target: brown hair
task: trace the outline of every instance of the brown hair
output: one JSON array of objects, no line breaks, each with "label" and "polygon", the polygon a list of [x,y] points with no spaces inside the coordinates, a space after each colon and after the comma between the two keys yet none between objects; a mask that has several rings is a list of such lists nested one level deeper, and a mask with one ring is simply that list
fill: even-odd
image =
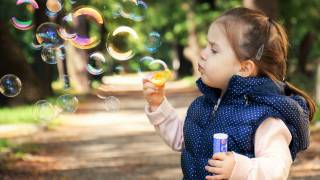
[{"label": "brown hair", "polygon": [[222,14],[215,22],[216,23],[222,26],[235,53],[238,59],[241,61],[252,59],[257,67],[258,72],[258,76],[266,76],[273,80],[277,84],[284,80],[290,92],[300,95],[306,100],[309,110],[310,110],[309,119],[311,121],[316,110],[316,106],[312,98],[303,91],[285,80],[287,67],[286,63],[288,47],[288,42],[286,33],[283,27],[278,23],[269,18],[261,11],[241,7],[229,10]]}]

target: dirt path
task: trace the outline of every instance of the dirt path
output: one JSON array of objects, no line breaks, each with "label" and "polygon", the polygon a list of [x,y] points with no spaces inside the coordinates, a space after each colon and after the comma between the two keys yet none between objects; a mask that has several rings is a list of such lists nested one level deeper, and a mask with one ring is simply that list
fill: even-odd
[{"label": "dirt path", "polygon": [[[153,128],[149,123],[143,111],[144,102],[140,93],[135,95],[125,96],[119,97],[122,105],[121,110],[115,113],[108,113],[103,110],[103,103],[96,98],[92,98],[86,99],[86,103],[83,103],[77,114],[63,116],[63,125],[52,131],[41,132],[32,137],[18,138],[14,140],[17,143],[23,143],[22,150],[29,153],[18,160],[10,158],[1,164],[0,179],[33,179],[61,179],[65,180],[74,179],[80,180],[85,179],[91,179],[96,180],[105,179],[116,180],[135,179],[160,179],[167,180],[181,179],[182,175],[180,167],[180,153],[173,151],[165,145],[159,136],[155,133]],[[292,168],[291,179],[320,179],[320,169],[319,156],[320,148],[319,143],[312,143],[310,150],[299,157]],[[176,107],[180,116],[183,117],[189,104],[197,94],[193,92],[181,95],[175,94],[168,97],[169,101]],[[320,133],[313,135],[315,141],[320,141],[317,137]]]}]

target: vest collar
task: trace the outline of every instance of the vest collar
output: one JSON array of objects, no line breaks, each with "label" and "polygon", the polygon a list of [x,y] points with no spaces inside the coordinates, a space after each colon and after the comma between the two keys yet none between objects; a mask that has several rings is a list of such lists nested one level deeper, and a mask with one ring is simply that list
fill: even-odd
[{"label": "vest collar", "polygon": [[[284,83],[280,83],[278,86],[269,78],[265,76],[251,77],[244,77],[237,75],[233,75],[229,81],[229,83],[226,91],[222,98],[222,101],[229,101],[241,98],[248,94],[255,93],[280,94],[282,94],[284,90]],[[215,102],[217,101],[221,94],[221,89],[209,87],[199,78],[196,82],[197,85],[199,90],[208,98]]]}]

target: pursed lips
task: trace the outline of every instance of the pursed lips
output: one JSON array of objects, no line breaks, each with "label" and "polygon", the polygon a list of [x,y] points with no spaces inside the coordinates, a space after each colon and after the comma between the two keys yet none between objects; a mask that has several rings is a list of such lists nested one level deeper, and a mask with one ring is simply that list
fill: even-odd
[{"label": "pursed lips", "polygon": [[198,65],[198,71],[201,72],[202,72],[204,68],[199,64]]}]

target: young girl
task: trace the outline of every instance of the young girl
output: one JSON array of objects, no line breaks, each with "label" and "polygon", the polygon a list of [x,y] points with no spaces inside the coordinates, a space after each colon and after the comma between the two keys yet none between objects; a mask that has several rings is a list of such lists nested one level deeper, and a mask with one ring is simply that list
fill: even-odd
[{"label": "young girl", "polygon": [[[181,163],[184,179],[198,180],[203,179],[233,179],[240,180],[245,179],[260,180],[287,179],[290,167],[298,152],[307,148],[309,144],[309,122],[313,117],[315,110],[315,104],[307,94],[285,81],[286,71],[287,48],[288,44],[286,34],[281,26],[261,12],[245,8],[235,8],[224,13],[211,24],[207,36],[208,42],[207,46],[201,53],[201,59],[198,63],[198,69],[202,76],[196,83],[203,95],[195,99],[189,107],[185,120],[180,120],[173,108],[165,97],[164,87],[156,87],[147,79],[143,80],[144,96],[148,103],[145,110],[150,122],[154,125],[156,130],[164,140],[173,150],[182,151],[181,158]],[[213,153],[213,133],[228,133],[228,153]]]}]

